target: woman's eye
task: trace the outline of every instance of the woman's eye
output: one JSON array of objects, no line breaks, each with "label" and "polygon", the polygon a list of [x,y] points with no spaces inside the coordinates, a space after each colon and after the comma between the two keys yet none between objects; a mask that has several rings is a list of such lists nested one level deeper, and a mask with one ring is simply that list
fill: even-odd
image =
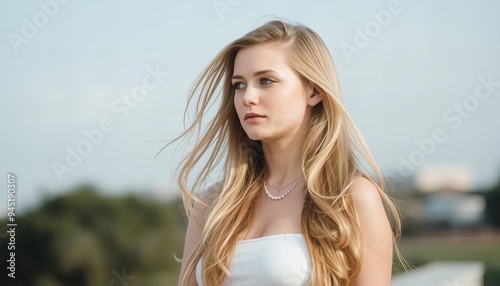
[{"label": "woman's eye", "polygon": [[268,78],[262,78],[260,81],[261,84],[267,85],[273,83],[274,81]]},{"label": "woman's eye", "polygon": [[241,82],[237,82],[233,84],[234,89],[237,90],[244,88],[246,86]]}]

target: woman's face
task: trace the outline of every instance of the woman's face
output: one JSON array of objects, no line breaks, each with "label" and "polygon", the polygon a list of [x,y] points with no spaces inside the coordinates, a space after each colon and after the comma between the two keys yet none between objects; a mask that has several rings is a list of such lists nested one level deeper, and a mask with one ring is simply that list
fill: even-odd
[{"label": "woman's face", "polygon": [[234,105],[243,128],[250,139],[266,142],[283,139],[291,139],[300,129],[304,120],[307,106],[319,100],[315,97],[311,98],[312,90],[312,85],[305,86],[297,74],[286,63],[283,48],[279,45],[254,45],[238,52],[235,59],[232,81],[235,90]]}]

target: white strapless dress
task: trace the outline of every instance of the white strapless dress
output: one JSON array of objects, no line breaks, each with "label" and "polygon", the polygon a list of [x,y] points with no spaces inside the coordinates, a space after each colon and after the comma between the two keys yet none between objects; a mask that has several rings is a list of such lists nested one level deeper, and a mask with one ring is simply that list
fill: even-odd
[{"label": "white strapless dress", "polygon": [[[307,285],[310,280],[312,266],[309,251],[304,238],[303,234],[279,234],[258,238],[238,241],[236,245],[233,259],[229,266],[230,276],[226,278],[224,285],[239,286],[248,286],[252,285],[259,286],[298,286]],[[198,285],[202,286],[201,273],[201,258],[196,265],[196,278]]]}]

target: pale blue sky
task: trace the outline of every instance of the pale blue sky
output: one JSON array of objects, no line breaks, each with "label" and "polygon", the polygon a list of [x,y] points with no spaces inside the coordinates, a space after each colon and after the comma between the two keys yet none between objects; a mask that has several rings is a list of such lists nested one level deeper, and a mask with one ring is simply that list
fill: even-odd
[{"label": "pale blue sky", "polygon": [[[112,194],[128,189],[153,190],[158,193],[168,191],[175,159],[171,161],[172,147],[166,150],[153,162],[154,156],[165,140],[182,130],[182,117],[187,91],[195,77],[223,46],[275,16],[308,25],[320,34],[330,49],[336,66],[346,107],[362,132],[383,171],[396,173],[402,157],[407,159],[418,147],[414,141],[431,137],[434,130],[439,127],[447,138],[425,157],[424,165],[463,164],[471,168],[476,188],[495,183],[500,175],[500,86],[492,86],[489,98],[477,99],[474,92],[481,84],[480,77],[500,83],[500,2],[492,1],[222,1],[70,1],[66,4],[49,5],[46,13],[40,3],[60,3],[46,0],[38,2],[5,1],[0,10],[0,64],[1,124],[0,173],[15,172],[19,178],[19,209],[30,207],[46,194],[58,193],[84,181],[91,181]],[[53,169],[54,162],[65,163],[68,146],[73,149],[86,138],[82,131],[96,129],[104,118],[114,127],[70,173],[65,173],[60,181]],[[153,89],[127,114],[116,111],[126,106],[119,97],[142,85],[143,79],[151,75],[148,69],[158,69],[162,72]],[[366,44],[348,59],[342,47],[354,46],[358,30],[371,34]],[[453,106],[466,103],[474,111],[459,116]],[[386,23],[374,24],[382,9],[392,17]],[[24,18],[39,30],[29,34]],[[218,14],[213,3],[229,8]],[[28,35],[22,44],[23,30]],[[481,92],[487,92],[489,87],[480,87]]]}]

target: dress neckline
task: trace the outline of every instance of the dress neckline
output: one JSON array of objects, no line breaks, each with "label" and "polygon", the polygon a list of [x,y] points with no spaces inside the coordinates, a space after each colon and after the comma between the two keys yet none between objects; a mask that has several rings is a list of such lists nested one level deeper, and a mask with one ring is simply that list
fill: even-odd
[{"label": "dress neckline", "polygon": [[237,241],[237,243],[245,243],[256,242],[269,239],[273,239],[283,237],[302,237],[303,239],[304,235],[301,233],[285,233],[281,234],[277,234],[271,235],[255,238],[246,239]]}]

